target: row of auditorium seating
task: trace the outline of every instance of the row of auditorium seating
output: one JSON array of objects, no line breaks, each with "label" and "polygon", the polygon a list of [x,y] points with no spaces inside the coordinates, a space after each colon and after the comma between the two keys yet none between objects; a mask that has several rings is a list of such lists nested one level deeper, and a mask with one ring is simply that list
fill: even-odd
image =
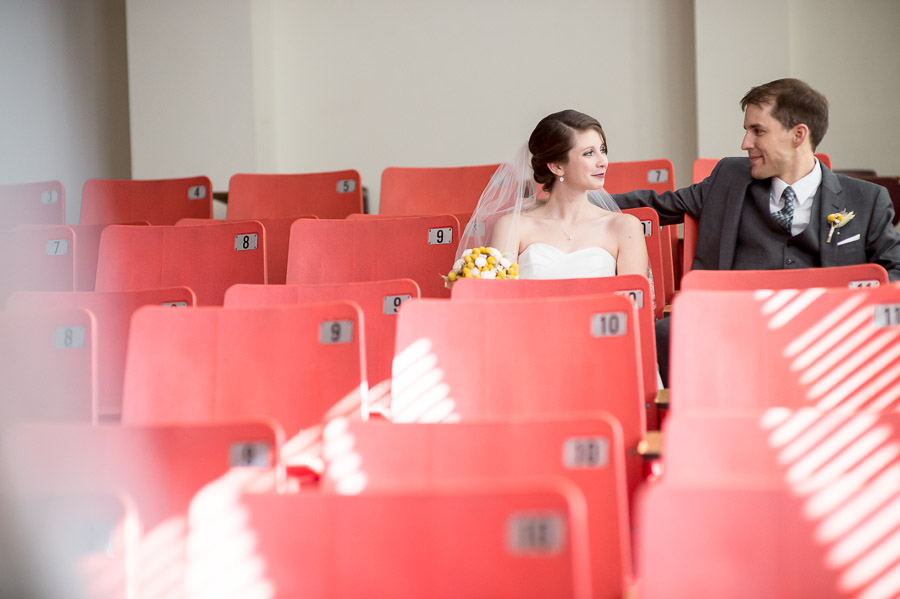
[{"label": "row of auditorium seating", "polygon": [[[337,172],[281,175],[236,174],[229,182],[227,220],[260,220],[269,233],[269,282],[280,283],[290,225],[298,218],[343,218],[363,211],[363,187],[358,171],[346,170]],[[212,184],[207,177],[135,181],[92,179],[84,184],[80,225],[92,225],[93,232],[83,232],[85,251],[95,250],[101,225],[126,223],[169,224],[199,222],[212,216]],[[465,225],[479,196],[497,165],[471,167],[439,168],[386,168],[382,176],[381,215],[453,214]],[[659,287],[660,295],[656,302],[660,316],[665,305],[670,303],[682,275],[690,270],[696,239],[696,224],[690,218],[685,226],[683,251],[674,226],[660,228],[642,217],[647,235],[652,231],[660,231],[659,257],[655,248],[650,251],[652,272],[657,273],[655,287]],[[0,187],[0,200],[6,208],[0,223],[61,224],[64,220],[64,191],[58,180],[43,183]],[[670,160],[611,162],[606,187],[612,194],[645,187],[663,192],[674,188],[674,170]],[[717,162],[713,159],[699,159],[694,163],[693,178],[696,183],[707,175]],[[826,154],[816,154],[826,165],[832,164]],[[81,288],[88,289],[89,273]]]},{"label": "row of auditorium seating", "polygon": [[[399,311],[392,378],[399,388],[384,412],[394,423],[364,422],[355,400],[324,419],[314,416],[305,423],[281,418],[277,401],[305,401],[321,389],[277,368],[254,372],[253,360],[283,358],[315,379],[331,377],[319,358],[324,323],[361,322],[352,305],[345,302],[250,309],[253,298],[232,308],[142,308],[135,315],[127,361],[138,368],[124,398],[141,397],[147,412],[136,411],[124,426],[27,425],[4,435],[4,468],[43,501],[64,500],[66,508],[34,526],[70,526],[65,510],[94,536],[72,533],[82,574],[118,572],[121,585],[155,589],[162,583],[148,574],[164,569],[166,584],[225,597],[250,591],[224,582],[256,583],[275,595],[352,596],[366,590],[398,596],[529,596],[562,595],[622,597],[637,579],[643,597],[741,596],[894,596],[900,588],[893,576],[899,556],[891,507],[900,497],[895,446],[900,437],[895,414],[900,383],[896,309],[900,295],[876,266],[801,271],[789,282],[762,271],[748,287],[828,283],[836,288],[707,291],[716,281],[689,282],[673,304],[673,408],[666,425],[663,477],[634,487],[636,423],[642,418],[640,328],[637,306],[624,297],[573,287],[540,290],[546,282],[514,281],[528,300],[489,299],[503,284],[469,280],[455,287],[453,299],[404,301]],[[320,484],[290,489],[297,428],[319,421],[315,452],[324,462]],[[210,424],[227,412],[246,421],[276,416],[262,424]],[[312,314],[306,334],[289,324],[300,313]],[[293,337],[316,338],[319,351],[300,350]],[[215,414],[188,411],[212,395]],[[363,371],[365,342],[357,338],[353,359]],[[269,286],[292,304],[301,290]],[[157,341],[155,357],[129,355]],[[268,294],[258,286],[235,288],[234,293]],[[295,398],[273,399],[278,387],[296,392]],[[247,402],[257,402],[268,414],[247,411]],[[484,574],[487,566],[505,569],[504,576]],[[526,321],[528,330],[513,330],[508,323]],[[118,527],[127,512],[137,525]],[[460,420],[453,426],[421,422]],[[360,378],[343,370],[333,378]]]},{"label": "row of auditorium seating", "polygon": [[[233,220],[311,216],[322,218],[343,218],[350,214],[363,212],[363,185],[359,174],[355,169],[322,173],[292,174],[236,174],[229,181],[227,218]],[[209,177],[133,181],[127,180],[89,179],[83,187],[80,224],[118,224],[132,222],[146,222],[150,224],[174,224],[184,218],[211,218],[213,191]],[[471,214],[481,192],[485,188],[497,164],[466,167],[419,168],[389,167],[382,172],[380,215]],[[4,208],[0,217],[1,224],[63,224],[65,220],[65,190],[59,180],[18,185],[0,185],[0,202]],[[610,162],[605,189],[611,193],[621,193],[635,189],[674,190],[674,167],[668,159]],[[700,158],[693,163],[692,180],[696,184],[710,174],[718,159]],[[879,184],[896,185],[896,177],[878,177],[874,171],[866,171],[862,178],[877,179]],[[831,169],[831,161],[827,154],[819,153],[817,157]]]},{"label": "row of auditorium seating", "polygon": [[[172,442],[152,437],[147,424],[195,423],[277,415],[282,444],[268,442],[270,462],[293,466],[304,439],[293,433],[322,419],[323,413],[308,415],[306,423],[297,421],[298,413],[330,384],[334,387],[362,379],[361,334],[342,344],[343,330],[335,332],[332,325],[351,322],[359,333],[361,321],[352,303],[334,303],[266,308],[143,308],[134,315],[128,349],[124,401],[140,396],[133,411],[124,405],[123,427],[105,425],[85,433],[71,427],[53,428],[43,436],[39,427],[4,439],[30,456],[53,455],[38,459],[46,471],[37,470],[30,459],[12,464],[12,470],[25,466],[24,479],[38,486],[32,492],[62,493],[68,508],[75,509],[75,525],[118,534],[118,528],[107,523],[134,506],[144,532],[136,533],[129,546],[125,539],[108,560],[99,550],[90,555],[101,573],[122,569],[128,552],[138,553],[138,575],[123,577],[126,585],[153,585],[142,578],[151,566],[141,561],[147,551],[156,550],[147,559],[155,566],[164,550],[170,576],[190,586],[197,568],[213,568],[218,580],[232,565],[214,551],[191,552],[208,514],[203,500],[222,501],[208,485],[209,466],[191,475],[190,461],[172,472],[167,465],[184,446],[173,447],[148,466],[141,466],[139,456],[156,456],[145,445]],[[320,582],[322,573],[333,571],[336,551],[319,555],[322,543],[334,543],[351,561],[375,552],[390,563],[400,559],[407,569],[411,560],[409,543],[385,545],[383,539],[421,535],[424,524],[436,517],[462,540],[432,533],[433,544],[416,544],[414,554],[425,560],[407,593],[397,589],[398,596],[421,596],[428,581],[436,580],[435,596],[543,596],[547,593],[580,596],[620,596],[630,576],[626,471],[624,435],[617,418],[600,414],[565,424],[554,436],[565,435],[572,458],[566,468],[591,468],[575,489],[571,483],[509,481],[484,482],[509,469],[509,458],[468,481],[476,496],[449,485],[457,498],[447,496],[446,467],[434,472],[435,487],[423,485],[414,496],[338,500],[317,495],[241,497],[233,508],[254,517],[248,531],[262,543],[259,549],[270,561],[268,584],[277,584],[280,591],[292,597],[299,579],[306,582],[304,595],[318,596],[316,583],[342,589],[338,596],[354,596],[364,583],[368,589],[395,595],[386,584],[385,572],[398,576],[397,568],[372,568],[371,576],[356,577]],[[476,454],[492,444],[494,455],[505,455],[511,438],[541,450],[548,475],[530,453],[515,452],[520,471],[541,479],[559,471],[559,441],[536,444],[539,433],[552,424],[534,423],[530,429],[498,422],[508,430],[504,445],[496,427],[481,427],[462,438]],[[624,295],[611,295],[610,308],[627,334],[596,339],[625,348],[611,352],[631,361],[615,374],[634,388],[621,404],[633,422],[640,422],[642,405],[639,390],[637,330],[633,327],[636,307]],[[325,445],[315,453],[328,457],[328,478],[334,481],[343,471],[336,448],[347,447],[334,436],[344,416],[359,420],[358,397],[331,414],[329,430],[323,432]],[[562,367],[514,374],[533,397],[528,412],[571,378]],[[110,486],[133,498],[135,505],[97,503],[94,496]],[[405,398],[414,403],[433,402],[438,380],[425,389],[407,385]],[[123,442],[121,431],[143,431],[144,451],[119,447]],[[481,544],[487,530],[500,530],[504,544],[487,543],[483,551],[472,551],[466,538]],[[310,533],[291,540],[278,537],[284,526],[283,517]],[[595,315],[598,305],[588,296],[567,302],[581,304],[579,321]],[[551,348],[543,343],[534,347],[560,363],[566,352],[560,341]],[[343,357],[324,354],[323,325],[327,334],[339,337],[334,347]],[[383,494],[410,482],[372,479]],[[303,556],[300,578],[297,566],[277,568],[285,555]],[[595,402],[572,387],[568,399],[585,407]],[[457,300],[456,312],[472,321],[471,300]],[[228,450],[239,459],[257,451],[255,443]],[[448,556],[456,572],[453,580],[447,580],[439,554]],[[485,580],[479,567],[507,569],[506,575]],[[422,360],[411,363],[408,351],[403,370],[407,383]],[[86,513],[69,503],[72,494],[87,497]],[[553,323],[548,329],[561,339],[570,328]],[[68,441],[73,435],[98,435],[88,443]],[[355,354],[357,373],[334,370],[339,365],[350,366]],[[400,515],[412,524],[400,528],[389,514]],[[178,479],[174,498],[167,491],[169,477]],[[176,512],[162,523],[157,513],[161,508]],[[221,509],[207,525],[223,527]],[[593,552],[612,552],[598,562],[587,558]],[[496,315],[484,313],[479,319],[501,325]],[[458,473],[473,470],[463,460],[455,467]],[[637,277],[641,293],[649,293],[649,283]],[[560,310],[551,302],[540,302],[540,309]],[[93,480],[94,465],[104,474],[100,482]],[[189,535],[180,528],[179,517],[189,522]],[[99,464],[90,451],[108,453]],[[150,517],[142,514],[142,503],[150,501]],[[585,361],[584,370],[599,373],[596,365]],[[235,293],[265,291],[249,288],[235,288]],[[485,368],[485,385],[494,372]],[[437,331],[446,327],[429,319]],[[116,475],[125,469],[131,473],[125,478]],[[103,450],[85,450],[99,443]],[[584,351],[586,361],[596,353]],[[472,401],[465,409],[478,410]],[[406,419],[414,416],[406,406]],[[422,573],[442,573],[436,578]],[[270,286],[275,293],[287,291]],[[451,348],[444,343],[442,355]]]},{"label": "row of auditorium seating", "polygon": [[[63,353],[77,349],[100,366],[104,296],[120,308],[119,366],[123,389],[117,409],[70,412],[55,419],[123,420],[124,425],[22,424],[3,434],[3,468],[33,501],[24,509],[32,539],[49,542],[42,549],[71,559],[78,569],[40,582],[59,586],[44,595],[68,595],[88,578],[87,596],[573,596],[624,597],[638,590],[645,597],[894,596],[900,593],[894,508],[900,497],[895,456],[897,383],[896,310],[900,298],[879,266],[794,271],[789,282],[774,272],[717,280],[735,273],[689,273],[673,306],[673,411],[666,420],[663,476],[649,483],[637,449],[654,416],[647,387],[651,323],[650,283],[642,277],[609,279],[618,295],[592,281],[459,282],[446,299],[426,298],[413,281],[359,283],[319,285],[241,284],[222,293],[223,307],[158,307],[200,304],[191,289],[129,304],[109,291],[17,294],[8,303],[3,340],[24,338],[4,347],[5,380],[55,378],[58,386],[36,399],[71,398],[75,388],[46,373],[85,372],[85,361],[62,366]],[[55,316],[44,309],[64,295],[93,303]],[[377,371],[389,376],[384,396],[372,397]],[[727,293],[704,291],[718,285],[756,289]],[[45,327],[40,335],[24,329],[26,321]]]},{"label": "row of auditorium seating", "polygon": [[[270,220],[226,221],[203,219],[183,219],[175,225],[35,225],[14,227],[2,241],[5,250],[0,258],[0,298],[16,290],[118,290],[185,285],[194,288],[200,304],[221,304],[225,289],[234,283],[322,283],[387,279],[412,274],[427,297],[440,297],[448,295],[438,274],[450,270],[459,240],[460,222],[456,215],[382,218],[354,214],[346,219],[285,218],[275,225]],[[659,227],[656,213],[647,207],[628,210],[643,221],[652,272],[662,273],[653,286],[653,302],[658,318],[674,293],[674,280],[669,243]]]},{"label": "row of auditorium seating", "polygon": [[[269,174],[236,174],[231,179],[226,197],[228,202],[226,218],[230,220],[260,220],[269,233],[270,255],[269,282],[280,283],[290,225],[298,218],[342,218],[363,213],[363,187],[359,173],[353,169],[335,172],[279,175]],[[80,225],[91,225],[82,234],[82,253],[94,254],[102,226],[112,224],[137,224],[170,225],[208,220],[212,217],[212,185],[209,178],[201,177],[134,181],[124,180],[90,179],[83,186]],[[382,174],[380,214],[393,216],[455,214],[463,226],[468,221],[479,196],[497,165],[466,167],[426,168],[388,167]],[[0,186],[0,224],[63,224],[65,219],[65,191],[59,180],[41,183]],[[681,245],[676,226],[658,227],[643,219],[646,231],[660,231],[659,258],[651,250],[650,258],[663,301],[656,301],[660,311],[669,304],[683,274],[690,270],[696,242],[696,223],[688,217]],[[646,188],[662,191],[674,189],[674,170],[670,160],[659,159],[610,163],[606,188],[611,194]],[[900,205],[900,185],[894,177],[878,177],[872,172],[867,178],[887,187],[896,205]],[[711,172],[717,159],[697,159],[693,166],[693,182],[699,182]],[[830,157],[821,153],[816,156],[830,168]],[[88,273],[79,288],[89,289],[90,277]],[[895,223],[900,220],[900,210],[896,210]]]}]

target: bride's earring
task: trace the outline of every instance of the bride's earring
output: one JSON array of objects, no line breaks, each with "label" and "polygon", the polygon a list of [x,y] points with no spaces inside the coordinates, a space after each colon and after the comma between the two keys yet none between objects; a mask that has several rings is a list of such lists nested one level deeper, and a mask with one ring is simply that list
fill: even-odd
[{"label": "bride's earring", "polygon": [[560,176],[559,179],[560,182],[564,182],[564,180],[565,180],[563,176]]}]

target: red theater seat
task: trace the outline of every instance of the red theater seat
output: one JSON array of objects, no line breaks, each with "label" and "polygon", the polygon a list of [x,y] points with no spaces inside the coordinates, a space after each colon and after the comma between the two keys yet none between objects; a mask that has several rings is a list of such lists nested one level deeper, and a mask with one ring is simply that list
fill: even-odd
[{"label": "red theater seat", "polygon": [[97,291],[124,291],[179,286],[186,286],[195,291],[198,305],[222,305],[226,288],[237,283],[266,283],[265,230],[257,220],[232,223],[221,223],[204,226],[154,226],[150,227],[110,226],[102,231],[95,287]]},{"label": "red theater seat", "polygon": [[139,307],[145,305],[194,306],[195,300],[193,292],[185,287],[149,290],[114,292],[19,292],[11,296],[7,302],[6,309],[11,311],[36,310],[60,310],[82,308],[89,310],[96,318],[96,354],[98,417],[101,421],[118,421],[121,413],[125,360],[127,351],[129,330],[132,314]]},{"label": "red theater seat", "polygon": [[590,548],[593,597],[611,599],[624,596],[632,581],[629,521],[621,427],[613,417],[599,412],[569,417],[546,416],[538,419],[512,417],[501,420],[466,422],[452,424],[397,424],[381,422],[333,422],[325,432],[324,447],[327,468],[321,483],[324,491],[351,494],[417,489],[432,490],[453,485],[471,485],[528,480],[537,477],[559,477],[574,483],[584,495],[587,506],[587,532]]},{"label": "red theater seat", "polygon": [[798,269],[724,271],[718,270],[700,270],[692,271],[682,280],[682,290],[723,290],[786,289],[816,287],[827,287],[848,288],[887,285],[889,281],[887,271],[879,264],[872,263],[845,266]]},{"label": "red theater seat", "polygon": [[63,310],[45,310],[23,313],[7,311],[0,313],[0,378],[3,382],[3,400],[0,413],[11,420],[64,421],[97,422],[97,394],[96,319],[90,311],[83,309]]},{"label": "red theater seat", "polygon": [[607,294],[554,299],[474,300],[454,300],[450,302],[428,299],[408,302],[399,313],[392,383],[391,416],[395,422],[443,422],[498,417],[607,411],[619,420],[623,429],[629,490],[634,491],[642,477],[642,461],[635,451],[646,432],[643,383],[637,327],[637,308],[632,300],[621,295]]},{"label": "red theater seat", "polygon": [[65,192],[63,184],[57,180],[42,182],[0,185],[0,226],[6,227],[22,224],[49,225],[60,225],[65,224]]},{"label": "red theater seat", "polygon": [[363,211],[363,190],[359,172],[353,169],[330,172],[295,174],[234,174],[229,181],[228,204],[226,218],[230,220],[264,219],[269,218],[299,218],[310,214],[325,219],[341,219],[349,214]]},{"label": "red theater seat", "polygon": [[607,293],[617,293],[631,297],[638,308],[638,334],[640,345],[648,430],[659,430],[659,417],[655,402],[658,391],[656,340],[649,282],[646,277],[639,275],[621,275],[613,277],[547,280],[527,280],[523,279],[501,282],[471,278],[459,280],[453,285],[451,295],[453,299],[497,299],[566,297]]},{"label": "red theater seat", "polygon": [[125,374],[122,421],[129,425],[193,424],[264,418],[277,420],[293,442],[286,450],[295,452],[300,462],[316,452],[308,447],[315,444],[317,426],[335,416],[358,415],[366,396],[365,358],[363,324],[360,308],[351,302],[322,303],[261,308],[232,308],[210,307],[184,310],[144,306],[133,315]]},{"label": "red theater seat", "polygon": [[[77,565],[77,575],[66,579],[72,586],[55,592],[52,596],[129,597],[187,597],[185,575],[189,508],[194,498],[213,496],[220,503],[207,513],[212,517],[221,516],[233,496],[243,489],[274,490],[281,476],[277,458],[284,434],[271,422],[234,422],[226,424],[141,427],[111,425],[33,424],[13,426],[0,437],[0,464],[6,476],[5,488],[16,493],[36,516],[23,541],[46,550],[33,555],[49,580]],[[234,547],[229,521],[219,519],[222,546]],[[122,522],[123,513],[108,509],[110,497],[125,503],[132,521]],[[76,525],[68,529],[60,525],[60,511],[68,514],[73,504],[80,509],[62,522]],[[39,500],[48,497],[55,499],[41,519]],[[123,553],[119,535],[127,535],[129,553]],[[60,555],[60,546],[89,551],[90,556],[74,550]]]},{"label": "red theater seat", "polygon": [[[341,300],[351,300],[361,307],[364,318],[366,362],[366,368],[370,391],[382,396],[389,391],[392,359],[393,361],[397,313],[402,303],[410,299],[419,299],[420,293],[418,285],[412,279],[393,279],[393,280],[356,283],[312,285],[235,285],[226,292],[225,307],[250,307]],[[370,397],[371,401],[377,401],[377,397]]]},{"label": "red theater seat", "polygon": [[838,406],[853,410],[890,411],[900,406],[896,372],[900,365],[900,343],[897,338],[898,321],[895,306],[900,303],[900,290],[893,286],[857,288],[821,288],[745,291],[684,291],[675,301],[671,336],[672,348],[671,392],[674,412],[756,410],[779,406],[831,408]]},{"label": "red theater seat", "polygon": [[454,215],[442,215],[380,219],[320,220],[297,220],[292,225],[286,280],[288,284],[322,284],[345,283],[407,278],[415,280],[424,297],[450,297],[441,275],[448,273],[453,264],[459,239],[459,223]]},{"label": "red theater seat", "polygon": [[480,196],[500,164],[457,167],[388,167],[383,172],[381,181],[379,215],[422,215],[466,212],[470,214],[474,211]]},{"label": "red theater seat", "polygon": [[209,178],[205,176],[196,177],[149,180],[99,179],[88,179],[83,186],[81,204],[80,224],[118,224],[145,221],[153,225],[173,225],[181,218],[212,218],[212,186]]},{"label": "red theater seat", "polygon": [[[234,547],[208,542],[190,556],[188,576],[198,595],[224,597],[248,596],[232,592],[235,587],[252,596],[257,589],[275,597],[388,597],[397,598],[590,597],[589,559],[586,536],[584,499],[576,489],[562,481],[536,481],[527,485],[480,485],[476,488],[457,487],[440,491],[412,491],[349,496],[301,492],[293,495],[244,494],[231,510],[219,513],[218,518],[206,517],[200,505],[192,511],[189,542],[218,538],[223,521],[235,524]],[[237,552],[247,558],[234,559]]]}]

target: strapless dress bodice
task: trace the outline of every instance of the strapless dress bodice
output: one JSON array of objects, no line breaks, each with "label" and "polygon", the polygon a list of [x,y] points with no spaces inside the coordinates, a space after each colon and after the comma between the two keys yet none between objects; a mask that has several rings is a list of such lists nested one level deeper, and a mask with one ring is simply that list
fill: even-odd
[{"label": "strapless dress bodice", "polygon": [[599,247],[584,248],[567,253],[553,246],[543,243],[531,243],[518,257],[518,278],[523,279],[556,279],[601,277],[614,276],[616,272],[616,259],[606,250]]}]

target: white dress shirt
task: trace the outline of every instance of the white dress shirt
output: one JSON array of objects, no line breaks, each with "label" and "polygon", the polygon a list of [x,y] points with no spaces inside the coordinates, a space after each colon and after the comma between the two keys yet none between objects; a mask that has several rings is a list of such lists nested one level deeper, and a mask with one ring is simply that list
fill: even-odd
[{"label": "white dress shirt", "polygon": [[[791,185],[795,193],[795,200],[791,231],[792,235],[795,236],[802,232],[808,225],[811,219],[811,213],[814,197],[818,190],[822,180],[822,171],[819,161],[815,158],[815,163],[811,172]],[[783,191],[789,185],[777,177],[773,177],[770,194],[770,212],[774,214],[784,208]]]}]

